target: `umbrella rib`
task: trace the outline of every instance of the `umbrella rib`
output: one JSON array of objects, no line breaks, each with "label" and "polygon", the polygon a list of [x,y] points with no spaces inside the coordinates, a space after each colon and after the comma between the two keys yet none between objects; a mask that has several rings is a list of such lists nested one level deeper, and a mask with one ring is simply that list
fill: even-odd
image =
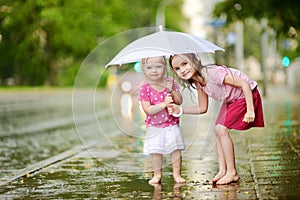
[{"label": "umbrella rib", "polygon": [[[123,52],[125,53],[120,52],[110,64],[110,65],[113,64],[114,60],[116,60],[120,57],[122,57],[129,54],[143,50],[160,50],[166,52],[166,56],[167,54],[171,54],[170,55],[174,53],[174,52],[168,49],[162,48],[146,47],[142,47],[144,48],[137,48],[129,51]],[[146,54],[144,58],[148,57],[146,56]],[[122,62],[121,65],[123,64]]]},{"label": "umbrella rib", "polygon": [[162,30],[160,32],[163,36],[165,40],[167,43],[169,50],[171,50],[171,48],[168,38],[167,40],[166,31]]},{"label": "umbrella rib", "polygon": [[152,34],[143,37],[136,40],[132,42],[128,45],[113,58],[106,66],[107,67],[110,65],[122,65],[126,63],[130,63],[135,62],[147,57],[164,56],[168,56],[176,54],[189,53],[214,53],[218,50],[224,50],[224,49],[210,42],[195,35],[180,32],[166,31],[161,28],[160,30]]},{"label": "umbrella rib", "polygon": [[[200,46],[203,48],[200,43],[198,43],[197,39],[196,39],[192,36],[190,34],[186,34],[186,36],[190,38],[190,39],[194,41]],[[225,50],[221,48],[220,48],[212,44],[208,43],[207,45],[213,46],[214,47],[215,46],[215,49],[218,50]],[[215,53],[215,51],[211,49],[209,50],[205,50],[212,53]],[[199,39],[201,39],[200,37]]]}]

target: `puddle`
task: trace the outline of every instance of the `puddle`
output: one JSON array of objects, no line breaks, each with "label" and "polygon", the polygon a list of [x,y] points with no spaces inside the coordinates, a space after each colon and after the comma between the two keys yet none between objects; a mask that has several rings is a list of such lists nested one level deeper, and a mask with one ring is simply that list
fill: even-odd
[{"label": "puddle", "polygon": [[[246,133],[233,132],[232,136],[235,144],[237,168],[242,180],[237,184],[231,184],[227,186],[213,186],[206,184],[217,172],[217,160],[214,147],[214,136],[210,126],[212,116],[202,116],[198,117],[188,116],[182,117],[182,131],[186,142],[187,150],[183,153],[182,176],[187,179],[187,183],[182,185],[174,184],[169,157],[165,156],[162,184],[155,187],[148,184],[148,180],[152,177],[150,160],[142,155],[144,129],[136,127],[141,126],[142,121],[133,117],[120,121],[116,124],[116,120],[120,120],[122,116],[104,117],[98,116],[98,123],[85,123],[77,126],[61,127],[55,129],[9,137],[0,137],[0,178],[12,173],[18,169],[22,169],[79,145],[84,145],[91,141],[99,141],[98,145],[91,149],[62,162],[47,167],[37,173],[17,180],[0,188],[0,197],[7,199],[27,199],[31,198],[42,199],[199,199],[257,199],[257,193],[261,198],[296,197],[299,185],[295,179],[300,174],[299,161],[299,116],[300,110],[299,101],[283,102],[274,102],[266,101],[264,108],[266,124],[266,129],[253,129]],[[46,107],[38,113],[36,108],[28,106],[26,111],[20,108],[12,110],[11,114],[0,114],[1,130],[7,130],[22,129],[22,124],[29,120],[35,127],[35,120],[55,119],[72,115],[68,107],[60,112],[55,113],[56,107]],[[133,125],[133,129],[126,127],[127,120]],[[59,106],[69,106],[67,100]],[[119,108],[114,108],[115,113]],[[140,112],[137,108],[134,112]],[[10,119],[13,123],[9,124]]]}]

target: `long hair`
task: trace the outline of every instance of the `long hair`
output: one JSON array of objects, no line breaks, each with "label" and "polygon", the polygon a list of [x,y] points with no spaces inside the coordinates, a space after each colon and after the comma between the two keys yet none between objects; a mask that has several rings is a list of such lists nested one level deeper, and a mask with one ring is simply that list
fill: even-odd
[{"label": "long hair", "polygon": [[[174,56],[180,56],[182,55],[188,58],[191,62],[195,68],[199,76],[201,76],[204,80],[204,78],[201,73],[202,68],[206,67],[202,65],[201,61],[196,54],[192,53],[187,53],[185,54],[179,54],[171,56],[170,55],[169,62],[170,66],[173,71],[174,71],[172,63]],[[185,80],[180,79],[177,75],[176,76],[178,79],[179,84],[183,86],[185,88],[191,89],[191,87],[195,89],[195,86],[193,85],[194,81],[193,79]]]}]

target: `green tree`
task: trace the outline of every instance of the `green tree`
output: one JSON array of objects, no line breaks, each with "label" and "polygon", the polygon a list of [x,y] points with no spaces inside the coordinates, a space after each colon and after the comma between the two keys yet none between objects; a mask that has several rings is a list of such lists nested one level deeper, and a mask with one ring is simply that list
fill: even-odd
[{"label": "green tree", "polygon": [[[269,27],[276,31],[276,38],[278,42],[278,48],[279,52],[284,53],[288,53],[291,57],[295,57],[299,55],[300,49],[300,45],[298,45],[300,41],[298,34],[300,30],[299,23],[300,25],[300,11],[297,0],[290,0],[286,1],[276,0],[258,0],[254,1],[238,0],[226,0],[217,4],[213,12],[216,17],[225,16],[227,21],[228,25],[239,20],[245,21],[250,18],[255,19],[259,21],[262,19],[267,19]],[[287,47],[283,45],[287,41],[298,44],[295,49]]]},{"label": "green tree", "polygon": [[[4,85],[7,78],[13,77],[16,85],[72,85],[79,67],[86,55],[101,41],[118,33],[134,28],[149,26],[155,26],[155,17],[157,6],[161,0],[142,1],[140,0],[55,0],[51,1],[47,0],[0,0],[0,85]],[[180,7],[183,1],[181,0],[174,0],[172,3],[172,8],[167,8],[168,14],[166,21],[168,28],[179,30],[182,17],[180,13]],[[172,20],[172,16],[176,16],[176,21]]]}]

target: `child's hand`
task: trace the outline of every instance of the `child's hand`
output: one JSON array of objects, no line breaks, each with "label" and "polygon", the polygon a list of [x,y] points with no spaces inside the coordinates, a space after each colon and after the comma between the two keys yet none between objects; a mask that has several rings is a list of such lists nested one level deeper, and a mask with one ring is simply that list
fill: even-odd
[{"label": "child's hand", "polygon": [[168,93],[165,98],[164,102],[167,106],[171,103],[173,102],[173,98],[171,94],[169,93]]},{"label": "child's hand", "polygon": [[175,114],[173,113],[178,114],[180,111],[180,106],[172,103],[173,104],[170,104],[167,106],[168,112],[170,115]]},{"label": "child's hand", "polygon": [[167,106],[168,112],[171,116],[174,112],[175,108],[175,104],[170,104]]},{"label": "child's hand", "polygon": [[249,123],[254,121],[255,117],[255,115],[254,111],[247,111],[247,112],[244,117],[243,122]]},{"label": "child's hand", "polygon": [[173,81],[171,80],[167,80],[167,84],[168,92],[171,92],[173,88]]}]

